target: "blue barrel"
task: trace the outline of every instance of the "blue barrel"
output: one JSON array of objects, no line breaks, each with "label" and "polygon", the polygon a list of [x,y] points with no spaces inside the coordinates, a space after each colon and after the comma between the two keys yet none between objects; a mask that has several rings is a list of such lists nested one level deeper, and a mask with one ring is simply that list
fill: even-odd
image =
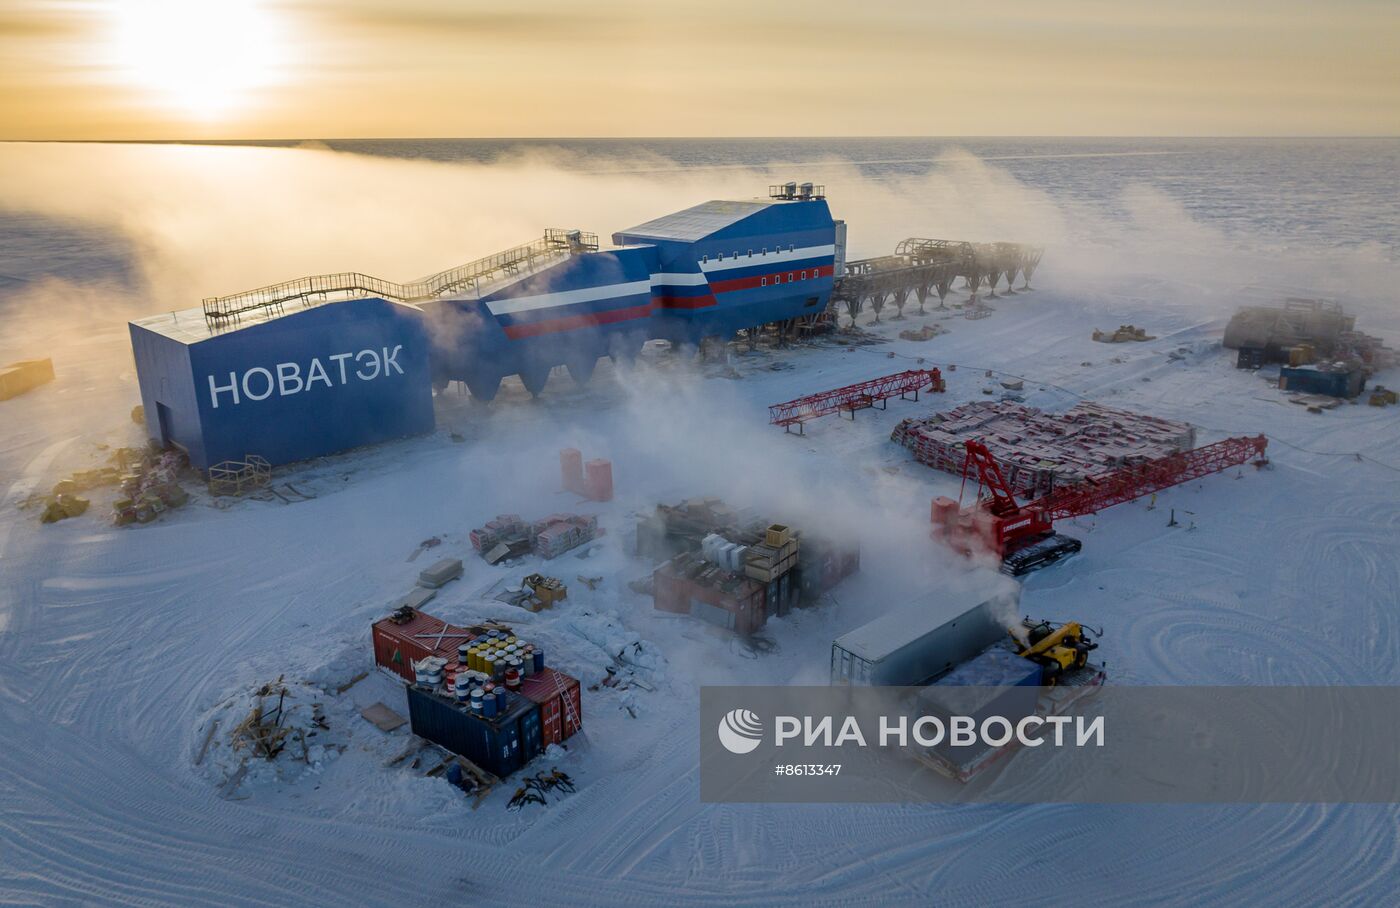
[{"label": "blue barrel", "polygon": [[541,672],[545,667],[544,652],[540,647],[536,646],[532,653],[533,661],[533,668],[534,672]]},{"label": "blue barrel", "polygon": [[507,708],[507,691],[505,687],[501,686],[496,688],[493,693],[496,704],[500,711],[505,711]]},{"label": "blue barrel", "polygon": [[482,707],[481,714],[487,718],[492,718],[497,714],[498,706],[497,698],[493,697],[486,697],[481,702]]}]

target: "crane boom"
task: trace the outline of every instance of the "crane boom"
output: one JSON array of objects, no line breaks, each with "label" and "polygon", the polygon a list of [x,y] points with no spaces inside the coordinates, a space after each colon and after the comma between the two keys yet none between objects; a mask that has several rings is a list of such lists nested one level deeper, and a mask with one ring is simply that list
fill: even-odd
[{"label": "crane boom", "polygon": [[1004,573],[1021,574],[1079,550],[1079,541],[1054,533],[1053,522],[1091,513],[1248,462],[1252,457],[1263,461],[1268,441],[1264,435],[1233,438],[1137,464],[1128,465],[1055,490],[1045,496],[1023,505],[1017,503],[996,460],[984,444],[973,439],[965,442],[964,486],[972,470],[976,472],[979,484],[977,500],[967,508],[944,497],[935,498],[931,511],[936,537],[967,554],[979,549],[1000,556]]},{"label": "crane boom", "polygon": [[1263,458],[1267,445],[1267,437],[1261,435],[1253,437],[1236,437],[1138,464],[1126,466],[1106,474],[1089,478],[1051,493],[1029,504],[1027,508],[1042,513],[1051,521],[1089,514],[1155,492],[1242,464],[1254,457]]}]

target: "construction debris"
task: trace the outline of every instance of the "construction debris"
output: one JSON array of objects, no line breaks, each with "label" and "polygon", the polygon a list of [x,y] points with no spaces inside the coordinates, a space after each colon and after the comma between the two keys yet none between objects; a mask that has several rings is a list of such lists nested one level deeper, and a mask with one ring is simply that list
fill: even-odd
[{"label": "construction debris", "polygon": [[919,329],[904,329],[899,332],[899,336],[902,340],[921,342],[928,340],[948,332],[939,324],[926,324]]},{"label": "construction debris", "polygon": [[928,418],[903,420],[893,431],[890,439],[910,449],[919,463],[960,476],[964,468],[967,439],[977,439],[985,443],[1005,473],[1006,482],[1017,495],[1034,498],[1050,493],[1058,484],[1073,483],[1120,466],[1151,460],[1195,447],[1195,430],[1190,425],[1083,401],[1062,414],[1052,414],[1013,402],[978,402],[968,403]]},{"label": "construction debris", "polygon": [[[307,727],[299,726],[289,720],[291,713],[287,703],[288,689],[280,677],[277,682],[264,685],[255,692],[256,701],[245,719],[231,732],[230,743],[235,750],[246,749],[254,756],[273,762],[293,742],[299,745],[299,751],[303,762],[309,757],[306,739]],[[312,703],[309,725],[324,729],[329,728],[319,703]]]},{"label": "construction debris", "polygon": [[183,506],[189,499],[189,495],[179,483],[180,475],[188,469],[188,460],[182,452],[170,451],[159,453],[148,451],[135,466],[135,471],[124,475],[121,481],[123,497],[114,502],[114,522],[119,526],[134,523],[149,523],[166,510]]},{"label": "construction debris", "polygon": [[377,702],[360,710],[360,715],[381,731],[388,734],[407,723],[407,719],[397,713],[381,702]]},{"label": "construction debris", "polygon": [[1145,329],[1130,324],[1121,325],[1114,331],[1110,333],[1096,329],[1092,332],[1091,339],[1097,342],[1107,343],[1140,342],[1155,340],[1156,336],[1148,335]]}]

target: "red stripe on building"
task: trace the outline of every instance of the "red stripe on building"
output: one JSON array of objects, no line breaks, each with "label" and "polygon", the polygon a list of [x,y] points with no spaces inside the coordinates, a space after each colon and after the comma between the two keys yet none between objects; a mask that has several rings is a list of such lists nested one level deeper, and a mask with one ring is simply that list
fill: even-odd
[{"label": "red stripe on building", "polygon": [[652,296],[652,306],[667,309],[694,309],[710,307],[718,304],[715,298],[711,293],[703,296],[689,297]]},{"label": "red stripe on building", "polygon": [[514,340],[581,328],[614,323],[648,316],[656,305],[654,301],[638,306],[545,320],[538,322],[505,326],[503,330],[508,338]]},{"label": "red stripe on building", "polygon": [[787,275],[793,275],[793,282],[798,282],[804,279],[801,275],[805,272],[807,281],[833,274],[833,266],[826,265],[759,275],[755,275],[710,283],[711,289],[716,293],[728,293],[763,286],[782,285],[788,283]]}]

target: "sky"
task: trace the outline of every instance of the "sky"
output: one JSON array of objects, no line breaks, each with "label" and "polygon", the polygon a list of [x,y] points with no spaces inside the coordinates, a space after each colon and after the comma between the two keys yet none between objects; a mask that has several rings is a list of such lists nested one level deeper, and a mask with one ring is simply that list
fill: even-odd
[{"label": "sky", "polygon": [[1171,3],[1134,0],[727,0],[584,3],[556,0],[0,0],[0,139],[146,140],[272,138],[493,137],[1160,135],[1400,135],[1400,4],[1389,0],[1183,0]]}]

